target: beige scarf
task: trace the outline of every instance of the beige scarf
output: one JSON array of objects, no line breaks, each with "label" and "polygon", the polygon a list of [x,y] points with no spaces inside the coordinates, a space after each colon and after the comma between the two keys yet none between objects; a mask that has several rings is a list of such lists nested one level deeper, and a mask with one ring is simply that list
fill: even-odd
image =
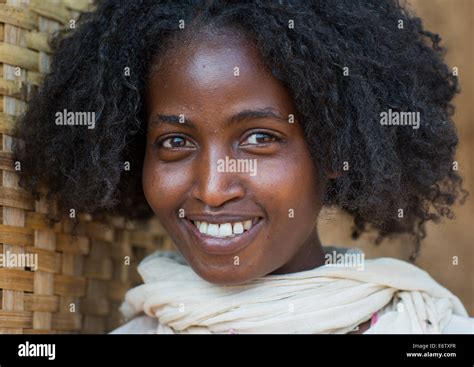
[{"label": "beige scarf", "polygon": [[185,263],[182,257],[166,252],[157,252],[144,259],[137,268],[145,283],[128,291],[120,310],[126,318],[131,318],[142,312],[151,317],[158,319],[157,333],[346,333],[369,319],[378,310],[378,322],[365,333],[441,333],[453,315],[467,317],[467,312],[458,298],[431,278],[426,272],[408,263],[391,258],[365,260],[363,270],[352,267],[337,267],[326,265],[311,270],[283,275],[268,275],[239,286],[218,286],[204,281]]}]

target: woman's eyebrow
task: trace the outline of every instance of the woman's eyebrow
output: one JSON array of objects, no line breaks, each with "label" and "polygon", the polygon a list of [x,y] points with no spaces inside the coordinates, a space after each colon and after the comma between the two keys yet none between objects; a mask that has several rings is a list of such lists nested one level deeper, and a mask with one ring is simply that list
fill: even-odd
[{"label": "woman's eyebrow", "polygon": [[274,109],[270,107],[266,108],[259,109],[249,110],[251,109],[241,111],[228,119],[227,124],[230,125],[244,120],[255,119],[261,119],[270,118],[281,122],[288,123],[288,118],[284,118],[281,114]]},{"label": "woman's eyebrow", "polygon": [[[288,123],[288,119],[283,117],[281,114],[274,109],[270,107],[266,108],[258,109],[249,109],[241,111],[237,113],[232,116],[226,121],[226,125],[231,125],[245,120],[254,119],[259,119],[270,118],[281,122]],[[185,115],[169,115],[159,114],[154,116],[150,119],[150,123],[155,124],[167,123],[170,124],[184,124],[191,127],[196,127],[196,124],[192,120],[185,117]]]}]

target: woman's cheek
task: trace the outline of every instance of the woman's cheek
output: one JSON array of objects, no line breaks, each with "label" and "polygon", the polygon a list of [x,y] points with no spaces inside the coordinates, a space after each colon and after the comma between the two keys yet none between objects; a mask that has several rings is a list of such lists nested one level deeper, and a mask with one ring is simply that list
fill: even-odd
[{"label": "woman's cheek", "polygon": [[292,198],[300,189],[300,181],[297,180],[297,172],[293,172],[291,165],[287,165],[285,161],[271,160],[262,160],[261,164],[257,164],[258,169],[258,173],[253,181],[253,186],[259,194],[259,198],[267,198],[266,203],[273,205],[291,205]]},{"label": "woman's cheek", "polygon": [[191,186],[190,176],[186,169],[182,167],[178,167],[174,164],[158,162],[159,161],[145,161],[144,168],[143,181],[145,197],[152,208],[157,215],[176,211],[180,209],[180,205],[186,196],[187,192]]}]

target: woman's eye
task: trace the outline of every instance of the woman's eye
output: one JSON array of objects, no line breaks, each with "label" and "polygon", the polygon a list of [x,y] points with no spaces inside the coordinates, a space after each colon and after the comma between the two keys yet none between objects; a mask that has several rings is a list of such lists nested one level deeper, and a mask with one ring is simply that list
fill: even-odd
[{"label": "woman's eye", "polygon": [[254,133],[247,138],[242,144],[243,145],[254,145],[270,143],[278,140],[279,139],[275,136],[267,133],[258,132],[260,133]]},{"label": "woman's eye", "polygon": [[194,144],[192,142],[185,138],[180,136],[173,136],[165,139],[161,141],[162,142],[158,145],[161,147],[169,149],[180,148],[185,148],[189,147],[194,148]]}]

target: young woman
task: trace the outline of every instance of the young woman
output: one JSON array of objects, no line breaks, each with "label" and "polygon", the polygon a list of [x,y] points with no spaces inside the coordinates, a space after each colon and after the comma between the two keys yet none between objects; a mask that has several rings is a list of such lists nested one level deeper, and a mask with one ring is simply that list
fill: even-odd
[{"label": "young woman", "polygon": [[[461,178],[451,169],[458,140],[453,122],[451,101],[459,86],[442,58],[438,36],[422,29],[421,20],[393,1],[181,1],[103,1],[80,21],[80,27],[58,43],[52,69],[19,126],[18,135],[25,144],[16,148],[24,187],[34,191],[46,186],[49,194],[57,198],[65,211],[70,208],[90,212],[112,209],[131,218],[157,216],[177,246],[181,254],[159,252],[145,259],[138,268],[145,284],[129,291],[121,310],[131,321],[114,332],[123,333],[434,333],[472,332],[473,325],[459,299],[414,265],[391,258],[365,260],[361,253],[322,246],[315,226],[322,206],[337,206],[354,216],[356,235],[373,228],[383,236],[409,233],[417,246],[424,237],[425,222],[451,215],[450,207],[462,195]],[[353,257],[363,266],[353,267]]]}]

